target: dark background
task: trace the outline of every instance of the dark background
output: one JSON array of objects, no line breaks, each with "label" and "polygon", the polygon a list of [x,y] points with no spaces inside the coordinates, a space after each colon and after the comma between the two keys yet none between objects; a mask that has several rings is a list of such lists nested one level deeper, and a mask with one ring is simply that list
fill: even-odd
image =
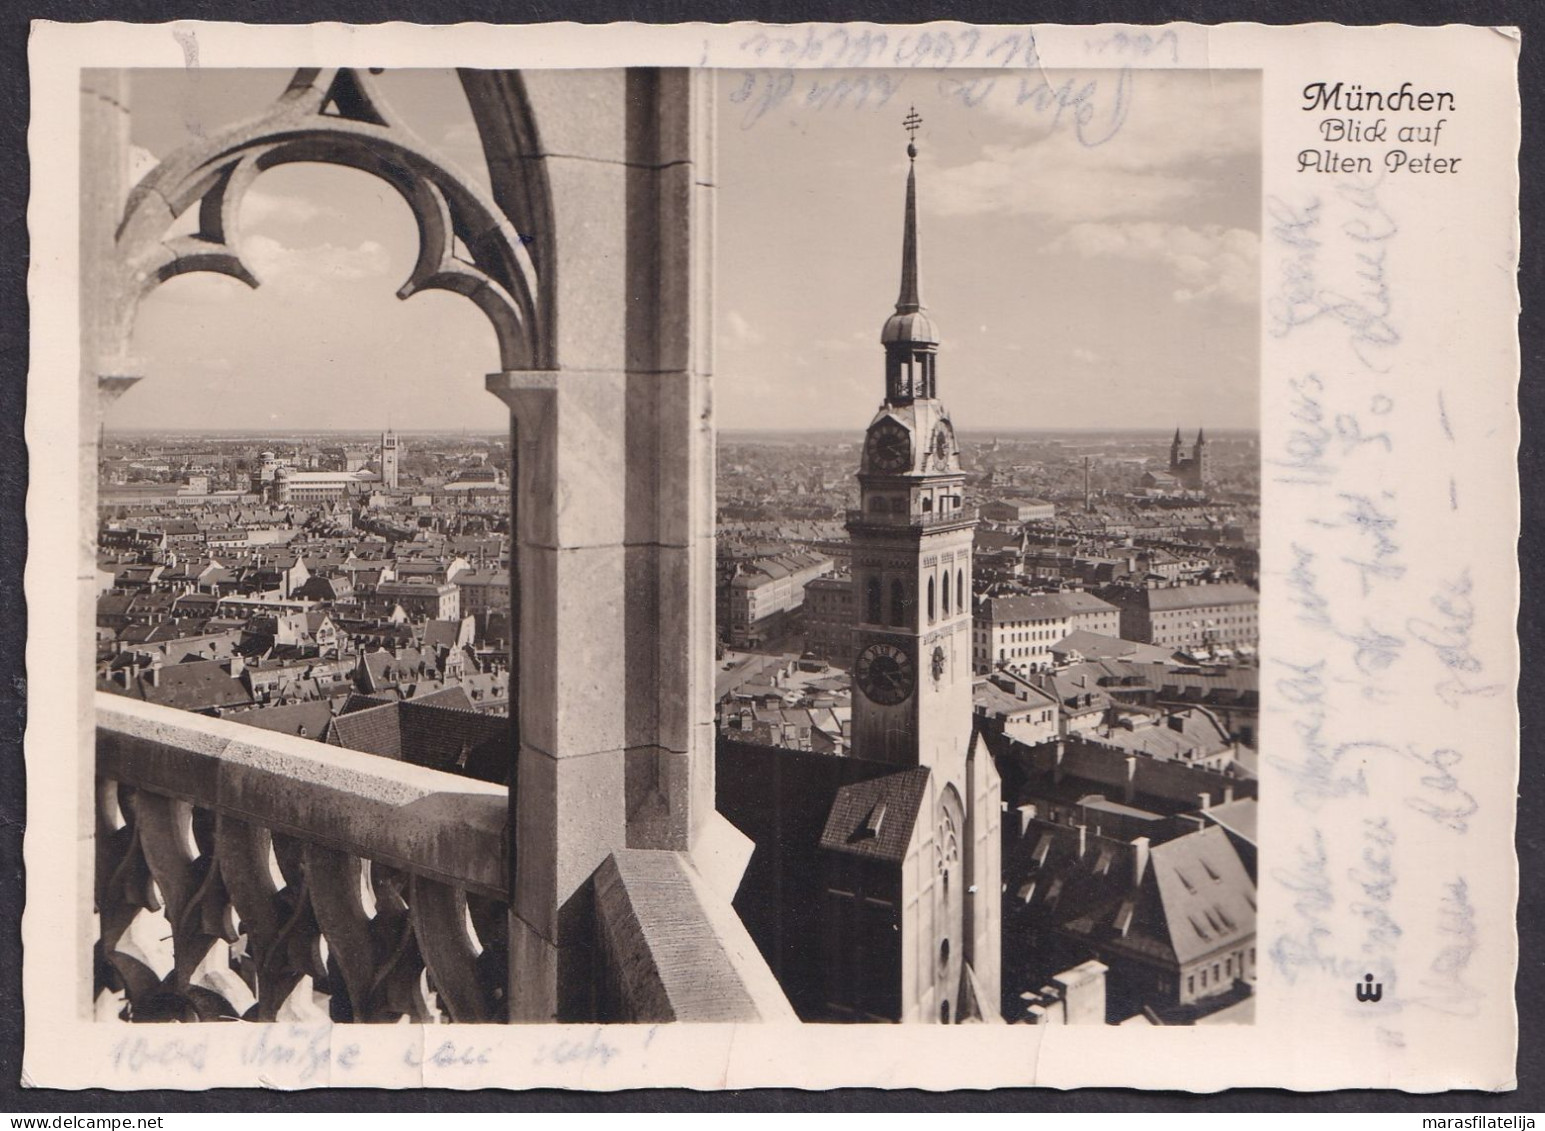
[{"label": "dark background", "polygon": [[[1545,469],[1540,433],[1545,395],[1529,381],[1545,348],[1540,309],[1539,221],[1545,165],[1539,142],[1545,95],[1536,36],[1545,36],[1545,6],[1525,0],[1377,0],[1147,3],[1110,0],[1056,0],[846,3],[659,0],[511,3],[482,0],[330,0],[268,0],[260,5],[232,0],[188,0],[180,6],[151,0],[57,0],[0,7],[0,517],[0,917],[0,1111],[86,1113],[357,1111],[965,1111],[1151,1112],[1156,1111],[1406,1111],[1436,1114],[1507,1114],[1545,1111],[1545,1018],[1531,1006],[1545,998],[1538,947],[1544,910],[1538,878],[1545,832],[1545,780],[1530,710],[1545,700],[1531,676],[1541,645],[1537,589],[1545,567],[1545,506],[1540,481]],[[28,474],[24,435],[27,366],[28,30],[33,18],[63,21],[207,19],[267,23],[346,22],[495,23],[728,20],[921,22],[944,19],[981,23],[1305,22],[1514,25],[1522,29],[1521,267],[1522,437],[1519,456],[1522,497],[1519,561],[1523,591],[1518,627],[1522,654],[1519,705],[1523,720],[1517,848],[1520,877],[1518,1002],[1520,1044],[1517,1093],[1420,1095],[1368,1090],[1308,1094],[1248,1088],[1200,1097],[1180,1092],[1024,1089],[972,1092],[760,1090],[717,1094],[667,1090],[593,1094],[552,1090],[475,1092],[366,1090],[157,1092],[65,1091],[21,1088],[23,1017],[20,922],[26,894],[21,842],[28,815],[22,752],[27,680],[23,650],[29,620],[21,586],[26,553],[25,504]]]}]

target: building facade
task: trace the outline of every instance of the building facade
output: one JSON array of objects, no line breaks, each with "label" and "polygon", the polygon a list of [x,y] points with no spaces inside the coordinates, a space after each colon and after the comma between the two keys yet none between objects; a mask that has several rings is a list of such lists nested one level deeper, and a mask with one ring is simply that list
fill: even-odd
[{"label": "building facade", "polygon": [[817,578],[806,583],[803,616],[805,650],[823,658],[847,661],[854,655],[853,643],[856,611],[851,577],[843,575]]},{"label": "building facade", "polygon": [[1256,647],[1259,633],[1259,593],[1240,582],[1148,587],[1111,587],[1101,592],[1103,597],[1120,608],[1121,637],[1132,640],[1175,648]]},{"label": "building facade", "polygon": [[833,562],[823,555],[792,551],[735,564],[734,570],[720,584],[718,594],[718,623],[726,641],[734,647],[754,647],[781,634],[787,627],[788,614],[804,605],[807,583],[832,571]]},{"label": "building facade", "polygon": [[986,597],[976,603],[973,627],[972,662],[977,673],[984,674],[1000,667],[1040,670],[1051,666],[1054,659],[1052,649],[1071,632],[1080,630],[1110,636],[1121,634],[1121,609],[1087,592],[1067,592]]}]

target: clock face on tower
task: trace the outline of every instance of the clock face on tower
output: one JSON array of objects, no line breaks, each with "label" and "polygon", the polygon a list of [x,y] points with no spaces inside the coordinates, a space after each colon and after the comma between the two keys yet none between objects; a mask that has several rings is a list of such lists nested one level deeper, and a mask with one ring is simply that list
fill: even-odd
[{"label": "clock face on tower", "polygon": [[880,472],[899,472],[910,466],[912,459],[912,445],[910,432],[902,425],[893,419],[884,419],[873,428],[868,439],[868,454],[871,467]]},{"label": "clock face on tower", "polygon": [[858,686],[870,701],[883,705],[893,705],[903,702],[912,694],[915,686],[915,673],[910,655],[903,648],[887,643],[870,644],[859,656],[855,668],[855,678]]}]

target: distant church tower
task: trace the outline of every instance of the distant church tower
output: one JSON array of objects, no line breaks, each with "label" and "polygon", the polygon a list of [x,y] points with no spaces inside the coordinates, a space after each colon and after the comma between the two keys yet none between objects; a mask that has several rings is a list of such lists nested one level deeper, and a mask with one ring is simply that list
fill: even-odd
[{"label": "distant church tower", "polygon": [[1212,483],[1212,467],[1203,428],[1199,429],[1189,457],[1182,456],[1183,445],[1180,432],[1177,428],[1170,447],[1169,471],[1186,490],[1203,491]]},{"label": "distant church tower", "polygon": [[[900,293],[880,336],[885,354],[885,400],[869,427],[858,474],[862,508],[849,516],[857,616],[851,751],[855,757],[928,771],[926,789],[915,823],[902,883],[911,888],[901,900],[901,1021],[952,1021],[967,1015],[997,1015],[1000,977],[1000,782],[988,751],[973,745],[971,567],[976,512],[964,506],[964,476],[954,429],[937,393],[938,334],[919,297],[914,143],[909,142]],[[921,120],[912,112],[905,122],[913,138]]]},{"label": "distant church tower", "polygon": [[382,434],[380,444],[380,475],[383,486],[395,490],[399,484],[399,451],[398,438],[390,429]]}]

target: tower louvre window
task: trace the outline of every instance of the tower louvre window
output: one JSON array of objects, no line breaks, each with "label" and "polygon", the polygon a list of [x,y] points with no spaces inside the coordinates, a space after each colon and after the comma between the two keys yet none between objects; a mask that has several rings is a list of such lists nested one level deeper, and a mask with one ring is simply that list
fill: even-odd
[{"label": "tower louvre window", "polygon": [[935,614],[935,581],[933,577],[929,577],[927,584],[927,614],[928,620],[931,624],[936,619]]}]

